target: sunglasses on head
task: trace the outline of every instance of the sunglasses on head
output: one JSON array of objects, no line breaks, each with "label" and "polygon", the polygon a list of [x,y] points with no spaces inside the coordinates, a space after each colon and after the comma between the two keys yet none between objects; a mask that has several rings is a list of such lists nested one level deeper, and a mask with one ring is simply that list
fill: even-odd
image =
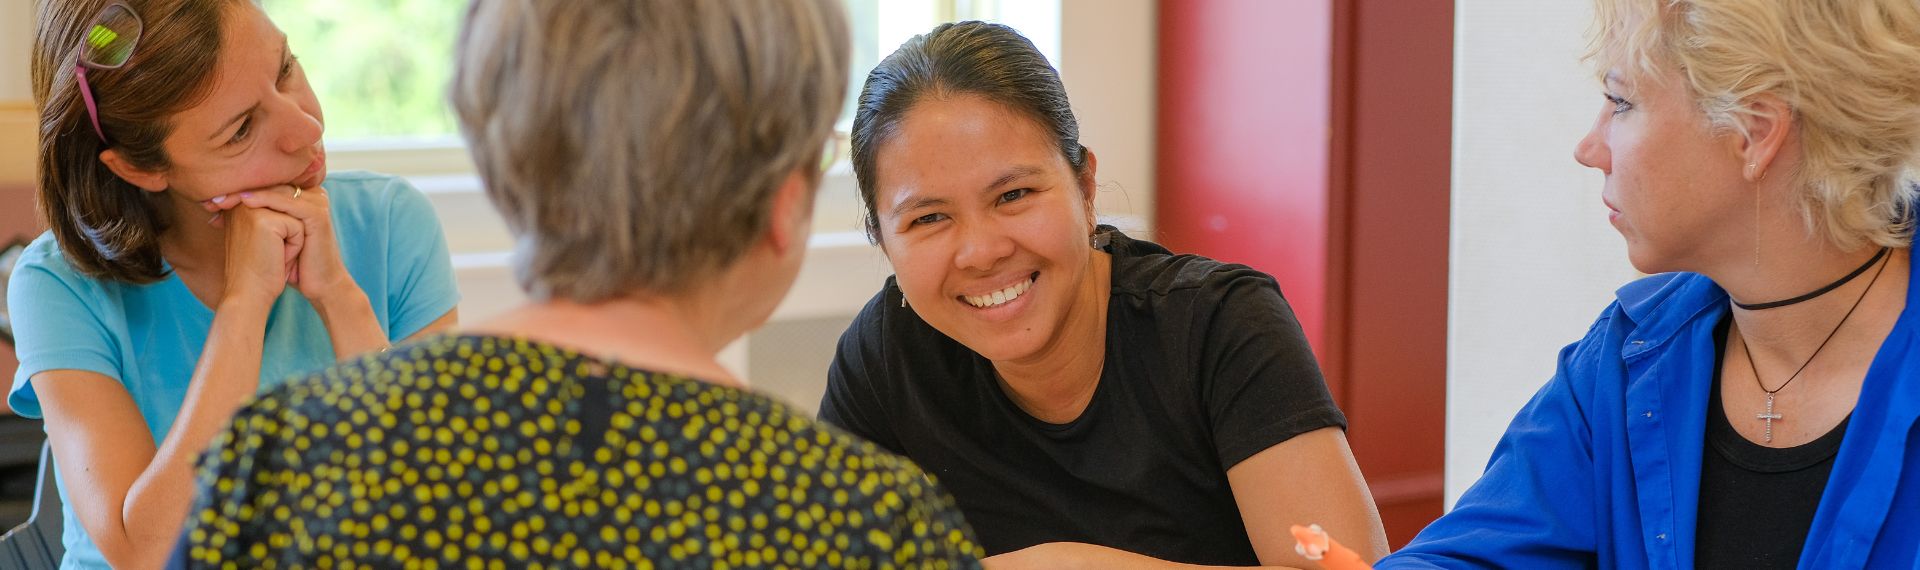
[{"label": "sunglasses on head", "polygon": [[143,31],[143,23],[131,7],[123,2],[113,2],[104,7],[92,20],[80,42],[80,53],[75,73],[92,125],[103,144],[107,139],[100,125],[98,108],[87,78],[87,69],[110,70],[120,68],[127,64]]}]

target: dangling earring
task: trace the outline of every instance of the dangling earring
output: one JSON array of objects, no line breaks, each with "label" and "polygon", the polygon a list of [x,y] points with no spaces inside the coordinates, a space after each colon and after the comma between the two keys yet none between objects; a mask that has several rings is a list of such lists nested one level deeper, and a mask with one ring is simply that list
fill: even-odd
[{"label": "dangling earring", "polygon": [[[1758,188],[1754,188],[1753,215],[1753,269],[1756,274],[1760,273],[1761,262],[1760,257],[1760,214],[1761,194]],[[1750,171],[1756,166],[1750,163],[1748,167]],[[1764,172],[1762,172],[1759,179],[1764,179]]]}]

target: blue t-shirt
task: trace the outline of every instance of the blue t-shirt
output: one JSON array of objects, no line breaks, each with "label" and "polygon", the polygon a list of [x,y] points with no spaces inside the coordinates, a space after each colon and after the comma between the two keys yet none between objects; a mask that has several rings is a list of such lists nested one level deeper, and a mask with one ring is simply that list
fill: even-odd
[{"label": "blue t-shirt", "polygon": [[[31,380],[35,374],[52,370],[88,370],[120,381],[143,415],[156,445],[165,437],[183,403],[215,313],[190,292],[176,274],[146,285],[99,280],[83,275],[68,262],[50,233],[37,238],[22,255],[9,283],[7,303],[14,322],[19,365],[7,402],[19,415],[39,419],[43,411]],[[411,336],[455,308],[458,298],[444,234],[425,196],[398,177],[362,172],[331,173],[322,185],[328,191],[338,243],[345,267],[368,298],[375,316],[391,341]],[[303,296],[289,286],[278,298],[267,320],[259,385],[262,392],[291,376],[308,374],[332,366],[335,357],[330,337],[319,316]],[[63,568],[108,568],[71,510],[63,479],[60,488],[65,518]]]}]

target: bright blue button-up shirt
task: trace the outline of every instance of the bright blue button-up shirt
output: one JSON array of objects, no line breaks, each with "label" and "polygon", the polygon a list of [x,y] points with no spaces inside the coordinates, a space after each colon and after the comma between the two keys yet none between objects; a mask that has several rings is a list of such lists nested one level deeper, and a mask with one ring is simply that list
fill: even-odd
[{"label": "bright blue button-up shirt", "polygon": [[[1519,413],[1496,448],[1484,475],[1463,495],[1455,508],[1420,533],[1407,547],[1378,563],[1377,568],[1692,568],[1707,408],[1716,352],[1713,330],[1729,309],[1727,294],[1703,275],[1678,273],[1647,277],[1624,287],[1584,338],[1561,352],[1556,374]],[[1870,367],[1803,550],[1799,568],[1920,568],[1920,429],[1920,281],[1909,280],[1906,307]]]}]

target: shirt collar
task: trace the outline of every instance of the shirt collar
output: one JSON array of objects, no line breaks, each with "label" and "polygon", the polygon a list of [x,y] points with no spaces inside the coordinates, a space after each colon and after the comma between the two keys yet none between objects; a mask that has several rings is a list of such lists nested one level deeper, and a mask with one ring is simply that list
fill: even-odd
[{"label": "shirt collar", "polygon": [[1697,317],[1725,304],[1729,298],[1725,292],[1704,275],[1692,273],[1666,273],[1637,280],[1617,290],[1616,297],[1622,313],[1635,324],[1635,339],[1654,346],[1663,344]]}]

